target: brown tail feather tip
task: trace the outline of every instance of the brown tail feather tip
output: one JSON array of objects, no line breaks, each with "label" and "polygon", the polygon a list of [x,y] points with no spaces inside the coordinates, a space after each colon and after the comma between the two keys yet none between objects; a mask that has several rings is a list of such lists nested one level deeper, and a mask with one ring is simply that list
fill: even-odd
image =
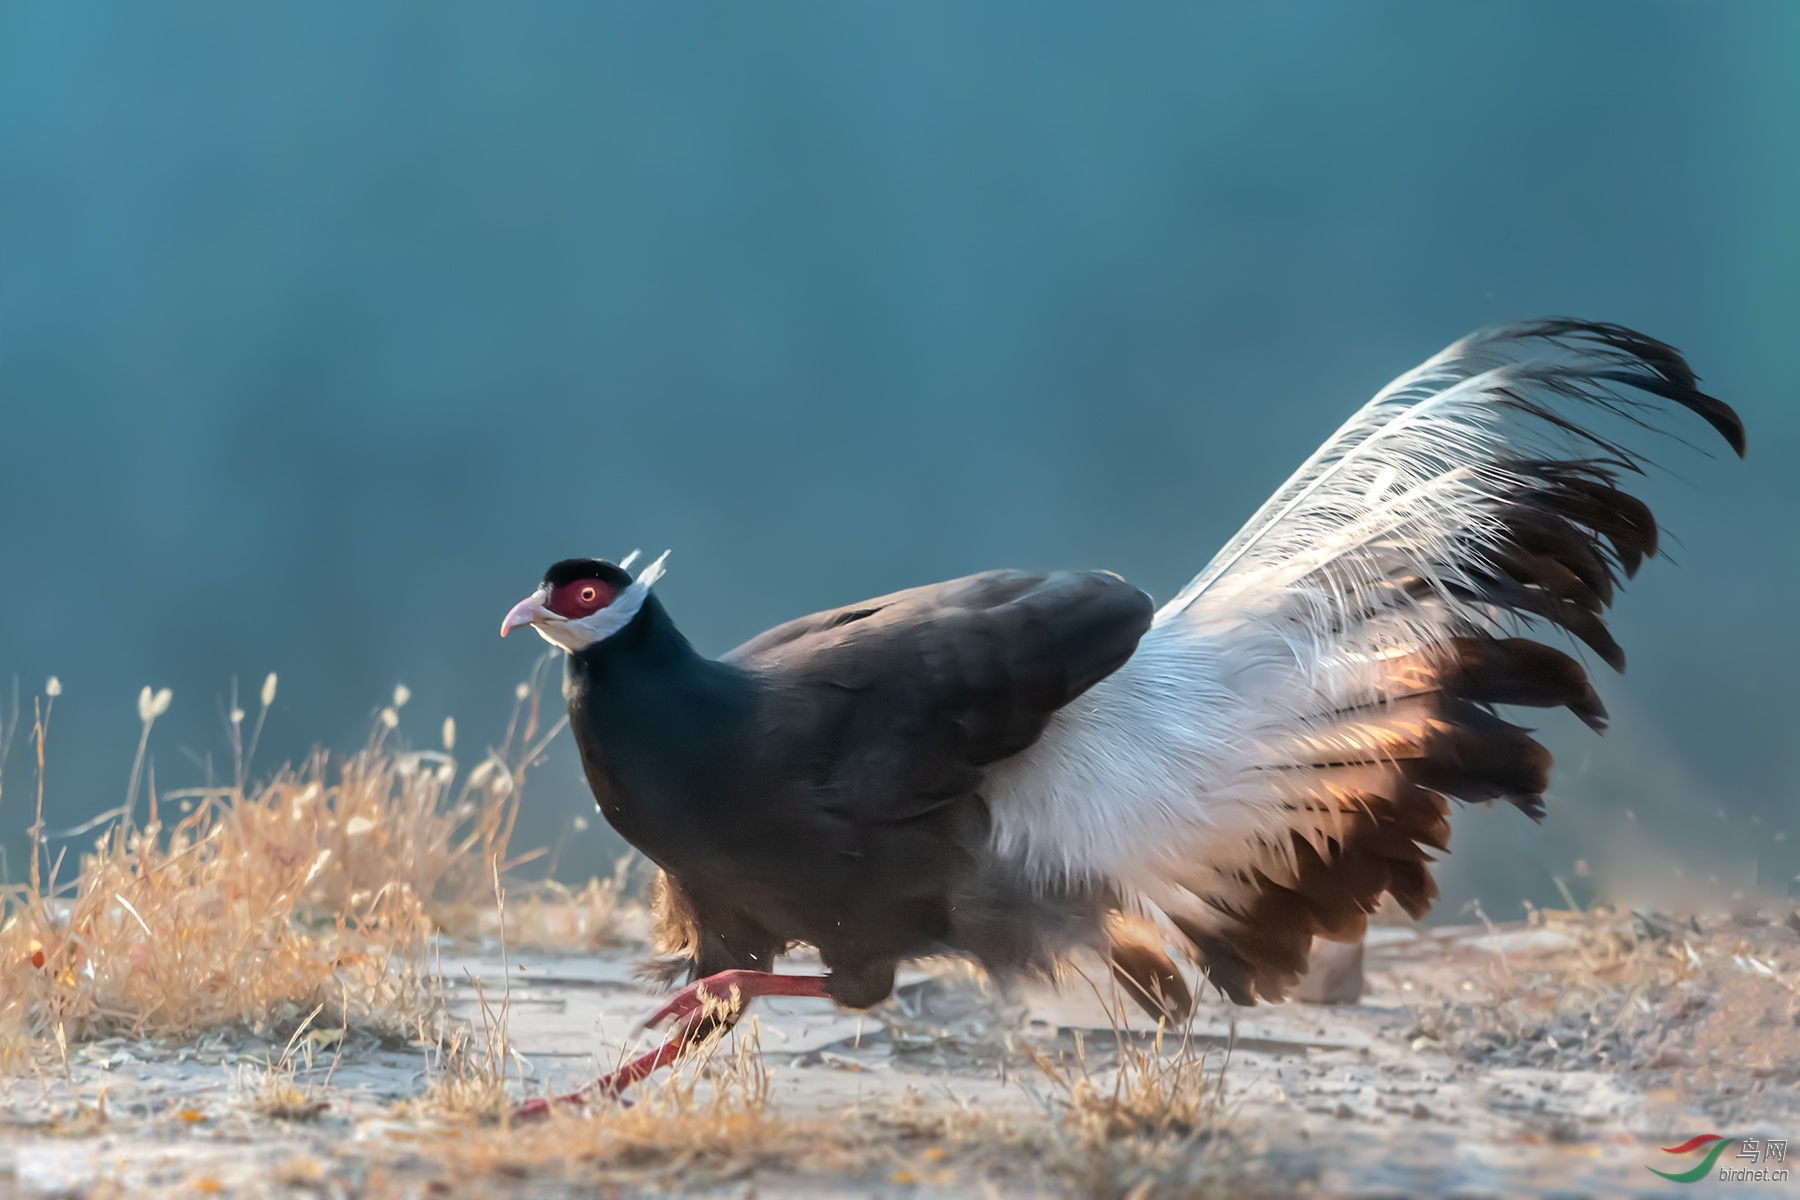
[{"label": "brown tail feather tip", "polygon": [[1549,708],[1566,707],[1596,731],[1605,729],[1608,715],[1579,661],[1558,649],[1524,638],[1501,639],[1460,637],[1454,639],[1436,669],[1443,690],[1453,697],[1484,704],[1499,704]]},{"label": "brown tail feather tip", "polygon": [[1294,833],[1291,866],[1268,865],[1280,878],[1255,869],[1245,881],[1250,891],[1229,904],[1218,904],[1221,919],[1210,921],[1169,914],[1176,926],[1190,942],[1209,982],[1238,1004],[1281,999],[1306,971],[1313,936],[1344,942],[1360,936],[1385,892],[1413,917],[1423,916],[1437,892],[1423,847],[1446,841],[1448,803],[1438,794],[1402,785],[1390,796],[1368,795],[1324,854]]},{"label": "brown tail feather tip", "polygon": [[1115,937],[1108,948],[1108,960],[1113,976],[1125,992],[1151,1017],[1175,1023],[1184,1022],[1193,1010],[1193,998],[1189,987],[1172,960],[1163,950],[1137,939]]}]

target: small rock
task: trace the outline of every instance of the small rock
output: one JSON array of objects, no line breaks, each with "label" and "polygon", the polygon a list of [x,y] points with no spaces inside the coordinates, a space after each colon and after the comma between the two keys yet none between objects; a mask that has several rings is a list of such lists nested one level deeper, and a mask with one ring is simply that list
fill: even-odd
[{"label": "small rock", "polygon": [[1335,1108],[1333,1112],[1334,1117],[1338,1119],[1350,1119],[1354,1117],[1354,1111],[1345,1103],[1340,1102]]},{"label": "small rock", "polygon": [[1415,1101],[1410,1110],[1410,1116],[1415,1119],[1428,1119],[1433,1115],[1429,1109],[1421,1103]]},{"label": "small rock", "polygon": [[1364,947],[1361,941],[1349,944],[1334,943],[1315,938],[1312,944],[1308,970],[1294,989],[1293,998],[1299,1002],[1323,1005],[1357,1004],[1366,990],[1363,969]]}]

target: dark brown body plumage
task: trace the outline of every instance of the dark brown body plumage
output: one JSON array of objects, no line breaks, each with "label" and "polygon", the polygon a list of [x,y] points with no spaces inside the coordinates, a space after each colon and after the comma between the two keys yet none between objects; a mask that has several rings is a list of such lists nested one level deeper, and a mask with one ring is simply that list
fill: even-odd
[{"label": "dark brown body plumage", "polygon": [[867,1006],[886,998],[900,960],[937,953],[965,954],[1001,976],[1046,973],[1071,944],[1103,942],[1108,899],[1082,889],[1034,889],[988,848],[989,818],[979,791],[985,768],[1032,745],[1053,713],[1125,662],[1151,619],[1149,597],[1111,574],[998,571],[895,594],[780,625],[716,661],[695,654],[653,597],[622,632],[571,657],[568,690],[572,725],[589,781],[607,820],[667,873],[658,907],[664,944],[701,976],[732,968],[765,969],[794,942],[815,945],[831,972],[831,995],[849,1006]]}]

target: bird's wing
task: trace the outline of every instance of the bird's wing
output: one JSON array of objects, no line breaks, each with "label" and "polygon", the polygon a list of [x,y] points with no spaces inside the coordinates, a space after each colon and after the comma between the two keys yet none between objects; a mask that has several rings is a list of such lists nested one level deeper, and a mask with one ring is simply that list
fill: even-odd
[{"label": "bird's wing", "polygon": [[1700,414],[1742,455],[1743,427],[1729,407],[1699,391],[1690,368],[1672,348],[1615,325],[1551,319],[1482,332],[1461,341],[1385,388],[1302,466],[1193,582],[1161,610],[1131,661],[1054,719],[1033,748],[995,769],[983,789],[993,809],[995,846],[1043,881],[1071,878],[1110,883],[1189,944],[1213,982],[1241,1002],[1281,995],[1303,969],[1312,935],[1354,939],[1385,892],[1417,916],[1435,895],[1427,851],[1447,846],[1449,801],[1507,800],[1540,817],[1551,756],[1522,730],[1496,716],[1493,705],[1565,706],[1598,730],[1606,714],[1575,657],[1517,635],[1533,627],[1556,627],[1620,670],[1624,657],[1603,621],[1618,582],[1656,552],[1657,528],[1646,506],[1620,488],[1645,462],[1622,442],[1653,431],[1674,406]]},{"label": "bird's wing", "polygon": [[822,805],[870,821],[904,820],[976,790],[987,766],[1031,746],[1053,714],[1126,662],[1152,619],[1152,603],[1141,591],[1108,573],[996,571],[911,590],[797,620],[768,631],[724,657],[766,680],[767,720],[798,760],[788,765],[810,781]]}]

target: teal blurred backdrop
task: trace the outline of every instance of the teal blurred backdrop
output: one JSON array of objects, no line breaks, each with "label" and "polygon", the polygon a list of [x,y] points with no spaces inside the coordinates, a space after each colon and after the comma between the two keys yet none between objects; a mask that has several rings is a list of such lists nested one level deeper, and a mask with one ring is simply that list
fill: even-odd
[{"label": "teal blurred backdrop", "polygon": [[[674,548],[661,593],[692,639],[712,653],[801,612],[992,566],[1111,567],[1166,599],[1325,435],[1386,380],[1475,325],[1556,312],[1625,322],[1678,345],[1750,425],[1750,461],[1684,459],[1649,485],[1678,561],[1647,567],[1617,616],[1632,672],[1600,684],[1617,720],[1606,740],[1546,718],[1562,767],[1542,829],[1510,810],[1463,815],[1442,915],[1479,898],[1496,919],[1571,887],[1632,896],[1785,887],[1800,865],[1796,780],[1796,336],[1800,307],[1800,6],[1746,3],[1075,5],[1067,4],[5,5],[0,11],[0,668],[31,694],[61,677],[46,793],[53,827],[119,802],[136,742],[139,686],[175,689],[152,743],[160,786],[192,784],[223,746],[219,697],[281,673],[263,761],[359,745],[396,682],[415,692],[400,732],[424,746],[453,712],[468,748],[496,734],[537,646],[496,639],[498,619],[555,557]],[[535,844],[590,804],[565,743],[539,778],[520,838]],[[15,742],[0,807],[16,870],[30,774]],[[598,822],[563,854],[566,874],[600,865],[612,848]]]}]

